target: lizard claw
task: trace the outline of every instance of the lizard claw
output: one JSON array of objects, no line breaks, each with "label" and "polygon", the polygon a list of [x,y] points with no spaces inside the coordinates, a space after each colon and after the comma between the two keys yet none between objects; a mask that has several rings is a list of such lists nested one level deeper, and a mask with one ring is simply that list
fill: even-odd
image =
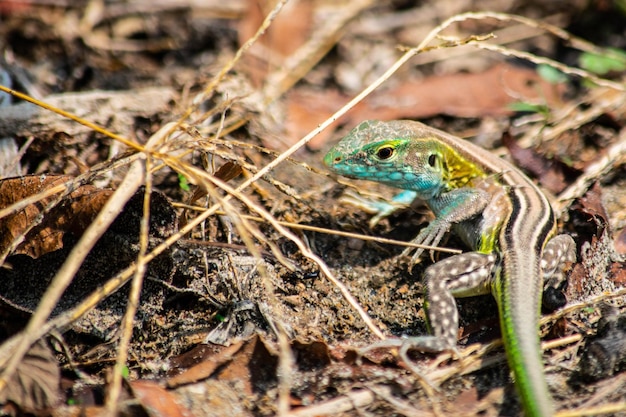
[{"label": "lizard claw", "polygon": [[[438,219],[433,220],[427,227],[421,230],[417,237],[412,240],[412,243],[432,247],[436,247],[441,241],[445,235],[451,228],[451,223]],[[427,248],[416,248],[411,258],[411,265],[417,264],[420,257]],[[402,255],[408,256],[414,248],[409,247],[403,251]],[[431,260],[433,257],[434,249],[430,249]]]}]

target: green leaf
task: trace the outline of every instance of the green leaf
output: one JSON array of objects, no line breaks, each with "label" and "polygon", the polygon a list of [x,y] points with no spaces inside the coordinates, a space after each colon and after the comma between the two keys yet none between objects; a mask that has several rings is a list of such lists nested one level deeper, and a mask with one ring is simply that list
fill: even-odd
[{"label": "green leaf", "polygon": [[190,191],[189,183],[188,182],[187,178],[183,175],[179,173],[178,175],[179,187],[184,191]]},{"label": "green leaf", "polygon": [[579,57],[579,63],[582,68],[590,72],[601,75],[605,74],[612,71],[622,71],[626,70],[626,51],[614,48],[607,48],[605,54],[598,54],[586,52]]},{"label": "green leaf", "polygon": [[557,69],[549,65],[545,64],[539,64],[536,69],[539,76],[548,82],[552,84],[564,83],[569,79],[564,73]]},{"label": "green leaf", "polygon": [[508,108],[514,111],[518,112],[522,112],[539,113],[545,116],[549,116],[549,109],[546,105],[540,104],[536,104],[524,102],[515,102],[508,104]]}]

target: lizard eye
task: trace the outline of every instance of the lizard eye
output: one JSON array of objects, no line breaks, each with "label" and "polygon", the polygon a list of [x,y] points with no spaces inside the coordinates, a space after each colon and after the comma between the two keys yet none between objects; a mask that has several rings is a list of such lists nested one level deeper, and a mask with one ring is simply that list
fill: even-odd
[{"label": "lizard eye", "polygon": [[389,159],[394,153],[394,148],[387,146],[386,146],[377,150],[376,155],[379,159],[384,160]]},{"label": "lizard eye", "polygon": [[435,167],[437,158],[437,155],[435,154],[431,154],[428,159],[428,163],[431,167]]}]

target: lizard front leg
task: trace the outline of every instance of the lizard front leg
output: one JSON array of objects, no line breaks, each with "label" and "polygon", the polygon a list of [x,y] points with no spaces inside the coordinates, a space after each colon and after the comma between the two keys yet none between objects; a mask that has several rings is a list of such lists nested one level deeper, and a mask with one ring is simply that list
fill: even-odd
[{"label": "lizard front leg", "polygon": [[[446,192],[427,200],[428,207],[434,212],[436,217],[428,226],[421,230],[417,237],[412,240],[412,243],[431,246],[436,246],[450,229],[454,225],[473,218],[483,212],[492,199],[492,195],[488,192],[480,189],[463,187]],[[418,248],[412,256],[412,262],[415,264],[425,249]],[[408,255],[414,248],[407,248],[402,255]]]}]

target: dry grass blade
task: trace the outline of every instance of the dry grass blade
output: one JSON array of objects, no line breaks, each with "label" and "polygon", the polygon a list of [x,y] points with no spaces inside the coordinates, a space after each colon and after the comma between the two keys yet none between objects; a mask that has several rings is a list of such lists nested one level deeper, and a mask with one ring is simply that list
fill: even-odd
[{"label": "dry grass blade", "polygon": [[[276,220],[276,223],[291,229],[304,230],[319,233],[330,234],[338,236],[386,244],[395,245],[403,247],[434,249],[445,253],[460,254],[462,250],[450,248],[437,248],[421,245],[408,241],[402,241],[357,233],[341,231],[341,230],[330,229],[302,224]],[[191,206],[184,204],[172,204],[176,207],[181,207],[201,212],[205,211],[204,207]],[[264,222],[265,220],[260,217],[245,215],[239,215],[243,218],[257,222]],[[217,214],[225,214],[227,213],[218,211]]]},{"label": "dry grass blade", "polygon": [[12,95],[20,99],[34,104],[40,107],[53,112],[59,115],[67,118],[85,126],[94,131],[100,133],[128,146],[130,148],[138,151],[142,151],[143,147],[137,143],[129,140],[126,138],[111,132],[97,125],[75,115],[24,94],[0,85],[0,91],[2,91]]},{"label": "dry grass blade", "polygon": [[143,215],[140,222],[139,250],[136,263],[137,266],[132,280],[130,293],[128,297],[128,302],[122,323],[121,329],[122,333],[118,347],[118,352],[113,374],[113,379],[108,391],[105,406],[108,413],[112,416],[117,415],[124,371],[127,363],[128,353],[133,331],[134,318],[138,308],[144,278],[147,268],[146,253],[148,249],[148,239],[150,211],[150,201],[152,190],[152,178],[150,174],[151,162],[151,158],[148,156],[145,161],[145,172],[148,173],[145,177],[145,186],[143,210]]},{"label": "dry grass blade", "polygon": [[537,56],[537,55],[492,44],[478,43],[471,42],[478,48],[493,51],[504,55],[523,59],[538,64],[544,64],[552,67],[568,75],[574,75],[584,79],[586,79],[598,85],[620,91],[626,91],[626,85],[624,84],[601,78],[587,71],[574,67],[568,66],[552,59]]},{"label": "dry grass blade", "polygon": [[285,415],[288,417],[314,417],[322,415],[331,415],[338,414],[367,406],[373,403],[375,399],[375,393],[367,389],[362,389],[364,390],[355,391],[348,393],[343,396],[330,400],[305,407],[302,407]]},{"label": "dry grass blade", "polygon": [[598,306],[603,302],[614,299],[620,299],[626,295],[626,288],[622,288],[611,293],[604,293],[598,296],[582,302],[574,303],[568,305],[554,313],[543,317],[540,322],[541,327],[546,325],[546,324],[555,322],[558,319],[562,318],[571,313],[582,310],[586,308]]}]

